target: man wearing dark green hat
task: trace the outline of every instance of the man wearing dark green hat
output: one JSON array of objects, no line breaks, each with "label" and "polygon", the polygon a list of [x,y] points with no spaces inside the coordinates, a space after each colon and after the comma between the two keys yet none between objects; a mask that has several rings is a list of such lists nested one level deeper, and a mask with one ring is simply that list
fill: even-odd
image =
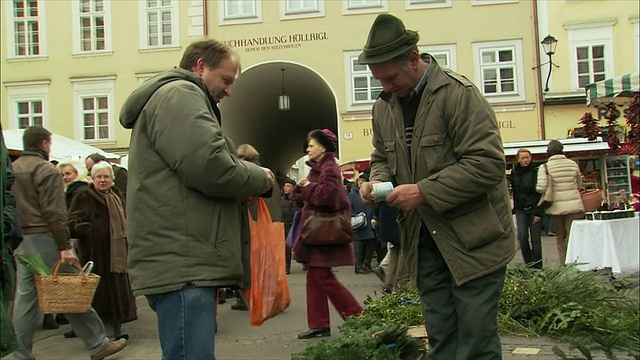
[{"label": "man wearing dark green hat", "polygon": [[417,46],[419,37],[417,32],[406,29],[401,20],[389,14],[382,14],[375,19],[359,63],[368,65],[374,77],[381,82],[383,90],[373,107],[373,152],[371,156],[371,181],[361,187],[360,194],[365,202],[372,204],[372,182],[392,181],[396,187],[386,198],[387,203],[398,209],[402,249],[412,279],[418,286],[430,344],[429,359],[501,359],[501,346],[497,326],[498,304],[504,282],[505,270],[515,251],[515,235],[505,177],[505,161],[499,128],[492,108],[476,87],[466,77],[440,67],[431,55],[419,54]]}]

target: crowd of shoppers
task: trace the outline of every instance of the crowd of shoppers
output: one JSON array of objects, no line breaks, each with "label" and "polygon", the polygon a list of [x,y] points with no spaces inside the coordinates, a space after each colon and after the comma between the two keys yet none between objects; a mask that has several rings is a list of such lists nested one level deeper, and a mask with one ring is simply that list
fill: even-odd
[{"label": "crowd of shoppers", "polygon": [[[250,288],[250,243],[249,220],[253,198],[271,196],[276,181],[273,172],[260,164],[258,151],[248,143],[237,147],[222,130],[219,102],[228,95],[242,68],[238,56],[227,44],[208,38],[188,45],[177,68],[158,74],[140,85],[125,101],[120,114],[120,124],[131,131],[129,170],[112,163],[98,153],[84,159],[92,181],[78,162],[61,162],[57,169],[48,161],[52,133],[38,126],[25,130],[23,154],[14,162],[15,182],[12,187],[23,241],[19,244],[3,241],[2,249],[26,257],[40,255],[49,267],[59,259],[66,265],[76,258],[70,237],[75,237],[80,262],[94,261],[94,272],[102,276],[90,310],[84,314],[66,314],[75,335],[81,339],[92,360],[101,360],[124,349],[128,338],[120,326],[137,318],[135,295],[145,296],[156,316],[163,359],[215,359],[216,309],[220,292]],[[358,63],[367,66],[384,89],[373,106],[373,146],[370,172],[363,172],[346,192],[336,160],[337,138],[328,128],[309,131],[305,146],[310,172],[304,179],[283,181],[280,208],[286,234],[305,223],[316,209],[331,214],[365,215],[365,225],[353,231],[353,241],[331,245],[310,244],[298,237],[286,251],[285,271],[290,274],[292,257],[306,269],[307,330],[297,335],[301,339],[331,336],[329,302],[344,319],[363,312],[362,306],[332,272],[334,267],[353,266],[357,274],[375,273],[389,292],[410,281],[417,284],[429,339],[431,360],[497,358],[502,354],[497,325],[497,312],[507,265],[514,256],[516,235],[505,180],[505,162],[498,122],[485,97],[466,77],[441,67],[433,56],[418,52],[419,35],[390,14],[381,14],[374,21]],[[541,233],[545,211],[554,221],[560,260],[565,258],[570,222],[584,215],[580,197],[581,179],[577,164],[563,155],[560,141],[549,142],[547,165],[536,168],[527,149],[519,149],[512,178],[518,242],[526,265],[542,268]],[[17,264],[17,289],[12,317],[15,332],[14,359],[33,359],[32,346],[38,313],[34,276],[24,265]],[[395,187],[382,203],[374,203],[373,184],[390,181]],[[553,181],[554,203],[545,210],[537,202],[548,186],[548,178]],[[243,298],[237,295],[237,309],[248,310]],[[374,251],[379,262],[374,270],[372,263]],[[3,167],[3,179],[11,180]]]},{"label": "crowd of shoppers", "polygon": [[[15,176],[12,192],[15,197],[21,229],[24,235],[21,244],[15,251],[15,255],[32,258],[38,254],[48,267],[52,268],[58,260],[66,264],[75,259],[75,255],[72,249],[68,224],[68,213],[65,200],[64,187],[59,171],[48,161],[52,143],[50,132],[42,127],[34,126],[25,130],[23,138],[24,151],[13,164]],[[34,359],[32,348],[36,322],[40,316],[33,274],[24,264],[17,263],[17,289],[15,297],[12,319],[17,341],[17,347],[13,354],[15,360],[29,360]],[[67,319],[83,343],[92,360],[101,360],[122,350],[127,345],[127,340],[123,338],[111,340],[107,337],[103,323],[94,309],[90,308],[86,314],[66,314]]]}]

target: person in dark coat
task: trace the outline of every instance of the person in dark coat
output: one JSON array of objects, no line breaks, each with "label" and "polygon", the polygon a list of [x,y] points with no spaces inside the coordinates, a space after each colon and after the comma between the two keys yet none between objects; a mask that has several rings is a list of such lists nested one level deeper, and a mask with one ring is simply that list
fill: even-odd
[{"label": "person in dark coat", "polygon": [[377,219],[376,231],[379,241],[385,243],[387,251],[382,261],[378,267],[373,271],[384,284],[383,289],[388,292],[394,291],[398,285],[403,285],[407,283],[409,279],[405,261],[401,251],[401,244],[397,220],[398,214],[398,210],[385,203],[381,203],[376,209]]},{"label": "person in dark coat", "polygon": [[127,246],[124,198],[117,188],[113,187],[113,168],[106,162],[101,162],[94,165],[91,172],[93,183],[89,185],[89,189],[76,195],[71,205],[69,217],[69,226],[72,236],[79,238],[78,253],[81,263],[94,262],[93,272],[101,277],[92,304],[102,320],[108,335],[117,339],[129,337],[121,332],[121,324],[137,319],[136,306],[127,270]]},{"label": "person in dark coat", "polygon": [[1,232],[0,235],[0,357],[5,357],[14,351],[18,345],[10,314],[11,302],[14,298],[16,281],[16,265],[13,256],[13,252],[19,245],[22,239],[22,235],[15,205],[15,200],[11,191],[14,180],[14,176],[11,166],[11,160],[5,145],[1,131],[0,134],[0,216],[2,221],[0,225]]},{"label": "person in dark coat", "polygon": [[[332,267],[354,265],[353,247],[351,243],[334,245],[316,246],[304,244],[303,240],[299,239],[294,243],[293,256],[297,261],[307,265],[307,317],[309,329],[297,335],[299,339],[306,339],[325,336],[330,336],[330,319],[328,303],[328,298],[344,319],[349,316],[361,313],[363,309],[347,288],[338,281],[332,271]],[[349,211],[350,207],[346,192],[342,190],[340,170],[335,159],[336,144],[337,140],[335,135],[328,129],[310,131],[307,141],[307,152],[309,159],[306,164],[312,168],[306,178],[302,179],[294,189],[293,198],[302,209],[301,218],[301,225],[307,219],[312,209],[319,207],[335,212],[344,211]]]},{"label": "person in dark coat", "polygon": [[[260,161],[260,153],[251,144],[241,144],[237,149],[238,159],[249,162],[261,166]],[[242,296],[240,290],[235,290],[234,293],[236,299],[236,303],[231,305],[231,310],[248,311],[249,309],[245,300]],[[257,217],[257,209],[255,198],[250,198],[243,202],[243,206],[247,207],[251,213],[254,219]],[[271,188],[259,196],[263,198],[270,198],[273,193],[273,188]],[[221,301],[226,291],[220,291],[218,302],[222,303]]]},{"label": "person in dark coat", "polygon": [[[292,193],[296,183],[293,179],[287,179],[283,187],[283,194],[281,198],[281,214],[282,220],[284,224],[285,230],[285,239],[293,225],[294,215],[297,209],[296,205],[292,198]],[[292,259],[291,249],[287,244],[285,248],[286,254],[286,273],[289,274],[291,269],[291,257]]]},{"label": "person in dark coat", "polygon": [[58,164],[58,168],[62,176],[65,187],[65,197],[67,208],[70,208],[73,199],[77,193],[87,190],[89,181],[87,177],[87,171],[82,165],[74,161],[66,161]]},{"label": "person in dark coat", "polygon": [[366,226],[354,232],[354,247],[356,264],[355,265],[355,274],[367,274],[372,272],[371,264],[376,245],[376,235],[372,225],[372,219],[374,219],[374,207],[364,206],[359,194],[359,189],[360,185],[368,180],[366,173],[362,173],[359,177],[356,184],[348,195],[351,206],[351,211],[352,217],[362,212],[366,215]]},{"label": "person in dark coat", "polygon": [[534,268],[542,268],[542,247],[541,242],[542,220],[545,210],[537,205],[541,196],[536,190],[536,186],[538,167],[533,164],[530,150],[523,148],[518,150],[516,158],[518,162],[512,172],[511,176],[514,204],[514,209],[516,217],[517,236],[525,264]]}]

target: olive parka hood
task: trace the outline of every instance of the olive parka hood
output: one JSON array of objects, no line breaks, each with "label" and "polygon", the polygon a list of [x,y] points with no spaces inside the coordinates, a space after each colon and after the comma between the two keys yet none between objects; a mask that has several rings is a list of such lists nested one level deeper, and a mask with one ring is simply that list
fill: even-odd
[{"label": "olive parka hood", "polygon": [[137,88],[130,95],[126,100],[122,108],[119,119],[122,126],[128,129],[132,129],[144,107],[152,96],[158,89],[171,82],[178,80],[186,80],[196,85],[204,92],[212,106],[219,123],[221,124],[221,115],[215,101],[204,84],[203,80],[198,76],[191,72],[180,68],[175,68],[157,75],[144,82]]}]

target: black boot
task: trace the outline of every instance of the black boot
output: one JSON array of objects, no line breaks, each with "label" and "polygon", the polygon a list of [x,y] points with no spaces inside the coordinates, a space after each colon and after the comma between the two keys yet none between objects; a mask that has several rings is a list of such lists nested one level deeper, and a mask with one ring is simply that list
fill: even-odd
[{"label": "black boot", "polygon": [[319,337],[326,337],[331,335],[330,330],[329,328],[320,328],[316,329],[310,329],[306,331],[299,334],[298,335],[298,339],[309,339]]},{"label": "black boot", "polygon": [[237,292],[236,297],[236,303],[231,306],[232,311],[233,310],[248,311],[248,307],[246,303],[242,297],[239,292]]},{"label": "black boot", "polygon": [[65,315],[66,314],[57,314],[54,321],[60,325],[70,324],[69,323]]},{"label": "black boot", "polygon": [[218,290],[218,304],[222,304],[226,303],[226,289],[223,288]]},{"label": "black boot", "polygon": [[45,314],[43,318],[43,322],[42,327],[45,330],[50,330],[57,329],[60,327],[59,326],[54,319],[54,318],[53,314]]}]

